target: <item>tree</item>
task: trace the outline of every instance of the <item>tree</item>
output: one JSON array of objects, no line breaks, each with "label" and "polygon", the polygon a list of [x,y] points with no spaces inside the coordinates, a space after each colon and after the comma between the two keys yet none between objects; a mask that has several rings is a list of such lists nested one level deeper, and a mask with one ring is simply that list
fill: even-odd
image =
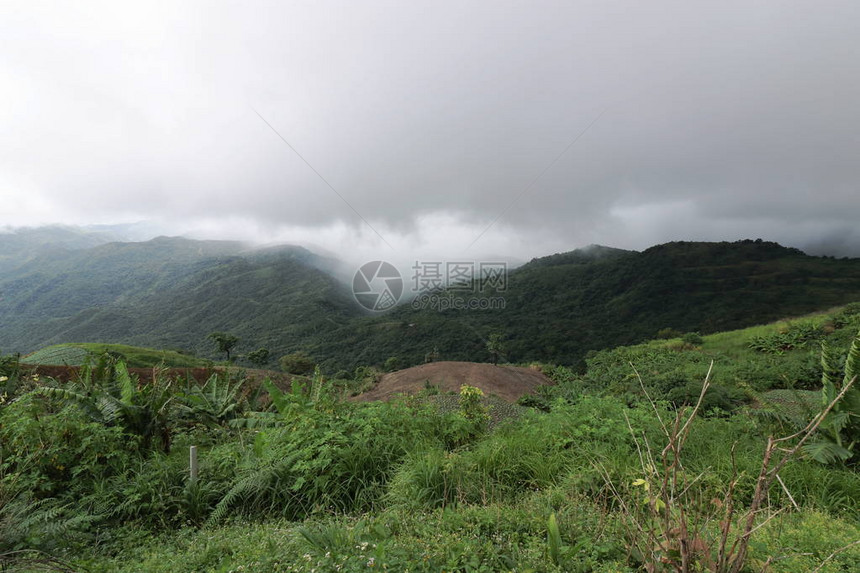
[{"label": "tree", "polygon": [[425,363],[429,363],[434,362],[438,360],[440,356],[438,346],[434,346],[432,351],[426,354],[425,355]]},{"label": "tree", "polygon": [[258,349],[249,353],[247,356],[248,361],[258,366],[262,366],[268,363],[270,356],[270,352],[266,347],[262,347]]},{"label": "tree", "polygon": [[282,356],[279,361],[283,370],[290,374],[299,375],[309,375],[314,371],[316,364],[312,358],[302,351],[298,351]]},{"label": "tree", "polygon": [[228,333],[220,332],[214,332],[209,334],[208,338],[212,339],[216,345],[218,352],[226,353],[226,360],[229,362],[231,358],[230,354],[232,349],[237,345],[239,341],[238,337]]},{"label": "tree", "polygon": [[395,356],[390,356],[385,362],[383,367],[386,372],[391,372],[396,371],[399,367],[399,359]]},{"label": "tree", "polygon": [[493,358],[493,365],[497,364],[499,359],[506,349],[500,333],[492,333],[487,341],[486,346],[487,349],[491,354]]}]

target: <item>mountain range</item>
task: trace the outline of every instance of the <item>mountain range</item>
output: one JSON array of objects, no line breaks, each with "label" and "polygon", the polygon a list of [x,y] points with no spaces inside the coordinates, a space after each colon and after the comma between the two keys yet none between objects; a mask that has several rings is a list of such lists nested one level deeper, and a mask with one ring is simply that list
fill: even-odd
[{"label": "mountain range", "polygon": [[238,242],[162,237],[140,242],[118,242],[110,232],[51,227],[0,233],[0,350],[25,353],[60,342],[113,342],[180,350],[205,357],[218,358],[208,333],[224,330],[240,337],[239,354],[266,346],[274,357],[300,350],[309,354],[330,371],[383,362],[394,356],[403,367],[433,359],[489,361],[486,343],[492,333],[501,337],[502,359],[513,362],[541,361],[578,365],[588,351],[641,341],[662,330],[706,333],[738,328],[860,300],[860,260],[809,256],[798,250],[759,240],[714,243],[676,242],[655,246],[640,252],[594,246],[538,258],[507,272],[505,284],[489,287],[476,281],[433,293],[432,302],[457,299],[503,301],[494,308],[466,310],[432,308],[430,304],[402,304],[385,313],[368,313],[354,301],[345,263],[296,246],[253,248]]}]

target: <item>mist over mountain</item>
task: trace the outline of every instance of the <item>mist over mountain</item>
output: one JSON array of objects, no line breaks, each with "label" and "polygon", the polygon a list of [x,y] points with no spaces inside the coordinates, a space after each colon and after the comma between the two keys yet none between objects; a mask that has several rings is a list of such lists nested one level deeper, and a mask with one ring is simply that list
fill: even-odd
[{"label": "mist over mountain", "polygon": [[82,249],[99,245],[114,240],[119,240],[116,236],[107,233],[97,232],[91,232],[79,227],[48,226],[36,228],[0,228],[0,276],[17,267],[41,255],[47,255],[68,250]]},{"label": "mist over mountain", "polygon": [[[65,571],[346,570],[712,570],[851,571],[860,563],[860,383],[849,389],[860,365],[860,102],[860,1],[513,0],[77,1],[1,0],[0,13],[0,571]],[[381,403],[402,390],[414,395]]]},{"label": "mist over mountain", "polygon": [[[328,287],[344,292],[344,287],[331,276],[342,272],[337,261],[318,256],[300,247],[285,246],[254,250],[244,243],[229,241],[196,241],[192,239],[160,237],[145,242],[104,242],[105,237],[98,233],[81,235],[52,229],[47,235],[33,231],[23,234],[29,241],[7,258],[5,271],[0,279],[0,348],[26,352],[47,344],[75,339],[90,341],[120,340],[201,351],[207,334],[216,329],[236,329],[249,341],[253,333],[240,325],[249,324],[255,329],[278,322],[278,318],[291,325],[302,312],[294,312],[290,297],[300,297],[313,310],[315,296],[336,307],[338,295],[328,293]],[[87,247],[81,241],[98,244]],[[244,318],[234,321],[237,312]],[[273,329],[283,333],[284,327]]]},{"label": "mist over mountain", "polygon": [[[255,247],[236,241],[203,241],[177,237],[159,237],[143,242],[115,242],[107,231],[51,227],[0,234],[3,271],[0,280],[0,346],[6,352],[30,352],[46,345],[63,342],[114,342],[181,350],[213,358],[218,357],[206,335],[214,331],[227,331],[241,337],[240,354],[265,346],[276,356],[299,350],[307,351],[330,369],[351,368],[361,364],[380,364],[393,355],[404,365],[421,363],[433,351],[445,359],[487,360],[486,341],[492,332],[504,336],[507,360],[518,362],[533,360],[576,364],[589,350],[644,340],[663,328],[702,333],[735,328],[860,300],[860,260],[809,256],[798,250],[759,240],[728,243],[676,242],[655,246],[640,252],[596,245],[534,259],[518,268],[509,267],[504,288],[478,289],[476,285],[432,292],[432,297],[415,299],[406,291],[399,306],[386,313],[370,313],[357,304],[351,290],[352,266],[294,245]],[[469,309],[443,308],[438,304],[452,298],[486,300],[493,297],[504,302],[503,308]]]},{"label": "mist over mountain", "polygon": [[434,350],[448,360],[490,360],[485,344],[492,332],[504,335],[507,359],[514,362],[535,360],[577,365],[589,350],[633,343],[653,337],[660,330],[709,333],[752,325],[860,300],[860,259],[840,259],[807,256],[799,250],[760,240],[747,240],[729,243],[675,242],[652,247],[642,252],[596,247],[538,258],[511,272],[504,292],[448,292],[439,296],[474,297],[502,296],[506,307],[496,310],[465,310],[402,306],[380,317],[359,320],[347,330],[318,344],[318,356],[351,356],[354,363],[379,363],[388,356],[398,356],[408,364],[421,362],[426,354]]}]

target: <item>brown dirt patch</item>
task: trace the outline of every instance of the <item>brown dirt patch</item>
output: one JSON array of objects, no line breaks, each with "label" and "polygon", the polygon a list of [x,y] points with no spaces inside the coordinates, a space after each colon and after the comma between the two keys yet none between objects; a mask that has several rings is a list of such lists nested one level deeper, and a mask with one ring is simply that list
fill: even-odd
[{"label": "brown dirt patch", "polygon": [[414,394],[424,390],[427,385],[438,387],[441,392],[459,392],[460,386],[466,384],[480,388],[486,394],[493,394],[510,402],[514,402],[524,395],[533,393],[538,386],[552,384],[552,381],[537,369],[512,366],[496,366],[489,364],[466,362],[434,362],[384,375],[373,389],[352,399],[360,401],[387,400],[398,394]]}]

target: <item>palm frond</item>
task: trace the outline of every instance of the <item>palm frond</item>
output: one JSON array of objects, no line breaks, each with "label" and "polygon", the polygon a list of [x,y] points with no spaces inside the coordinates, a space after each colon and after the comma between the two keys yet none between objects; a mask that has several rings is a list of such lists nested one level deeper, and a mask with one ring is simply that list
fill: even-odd
[{"label": "palm frond", "polygon": [[852,342],[846,358],[844,373],[843,384],[846,384],[860,373],[860,334],[859,332]]},{"label": "palm frond", "polygon": [[124,361],[118,361],[115,366],[116,375],[115,379],[120,391],[120,398],[124,404],[128,406],[132,405],[136,391],[136,385],[128,371],[128,370]]},{"label": "palm frond", "polygon": [[847,460],[851,457],[852,452],[830,440],[818,440],[807,443],[802,447],[802,451],[816,461],[823,464],[831,464]]}]

